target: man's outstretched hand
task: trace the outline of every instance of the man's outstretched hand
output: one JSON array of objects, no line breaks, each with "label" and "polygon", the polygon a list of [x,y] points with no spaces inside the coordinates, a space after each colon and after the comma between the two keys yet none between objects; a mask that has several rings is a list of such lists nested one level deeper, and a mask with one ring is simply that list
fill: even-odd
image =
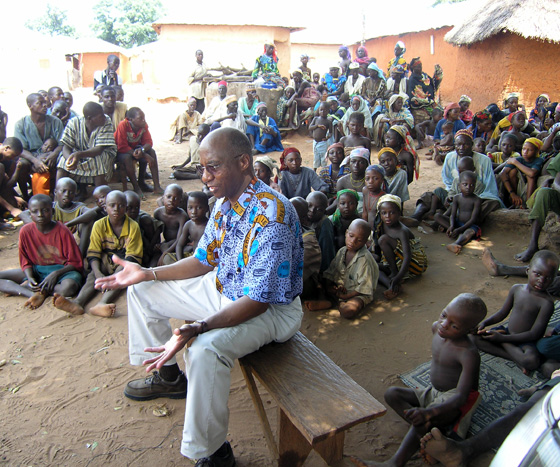
[{"label": "man's outstretched hand", "polygon": [[148,365],[146,370],[148,373],[155,369],[159,369],[187,344],[188,341],[199,333],[199,326],[196,324],[187,324],[173,330],[174,335],[162,346],[145,348],[144,352],[160,352],[158,356],[148,359],[143,362],[143,365]]},{"label": "man's outstretched hand", "polygon": [[146,270],[136,263],[124,260],[113,254],[112,260],[114,264],[123,267],[120,271],[112,275],[96,279],[95,284],[95,288],[102,291],[108,290],[125,288],[131,285],[147,280],[146,275]]}]

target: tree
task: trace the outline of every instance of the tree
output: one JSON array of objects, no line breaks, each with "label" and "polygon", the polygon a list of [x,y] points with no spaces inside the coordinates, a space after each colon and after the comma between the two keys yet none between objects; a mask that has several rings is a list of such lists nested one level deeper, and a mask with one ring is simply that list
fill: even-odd
[{"label": "tree", "polygon": [[92,27],[96,31],[99,38],[120,46],[128,48],[145,44],[157,40],[157,33],[152,28],[151,24],[162,16],[162,3],[158,0],[148,2],[144,0],[100,0],[93,8],[94,10],[96,22]]},{"label": "tree", "polygon": [[28,29],[46,33],[52,36],[60,35],[62,36],[75,37],[76,31],[74,27],[67,24],[67,12],[64,10],[60,10],[58,7],[47,4],[46,13],[32,20],[26,22],[25,25]]}]

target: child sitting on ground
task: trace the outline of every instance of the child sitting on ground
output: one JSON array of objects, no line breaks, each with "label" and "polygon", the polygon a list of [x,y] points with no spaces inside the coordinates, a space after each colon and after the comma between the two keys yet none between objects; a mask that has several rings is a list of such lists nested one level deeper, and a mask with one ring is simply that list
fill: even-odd
[{"label": "child sitting on ground", "polygon": [[[449,428],[461,438],[465,438],[473,415],[479,403],[481,397],[478,390],[480,361],[480,354],[469,338],[469,334],[486,315],[486,305],[478,296],[464,293],[457,296],[443,310],[438,320],[432,324],[432,358],[430,372],[430,387],[417,389],[390,387],[385,394],[385,401],[406,421],[412,425],[397,451],[386,464],[391,465],[404,466],[420,447],[420,438],[434,427]],[[380,465],[361,460],[353,457],[352,459],[358,466]]]},{"label": "child sitting on ground", "polygon": [[374,229],[374,224],[377,214],[377,205],[379,198],[387,193],[387,183],[385,179],[385,171],[383,167],[379,165],[371,165],[366,169],[365,176],[365,185],[362,191],[364,210],[363,208],[362,218],[367,221],[371,228]]},{"label": "child sitting on ground", "polygon": [[326,195],[321,192],[313,192],[308,195],[306,200],[308,204],[308,218],[310,225],[315,231],[318,242],[321,248],[321,255],[322,257],[320,271],[321,273],[329,267],[330,263],[334,258],[336,253],[334,238],[334,228],[332,222],[325,214],[328,202]]},{"label": "child sitting on ground", "polygon": [[[536,138],[532,137],[525,140],[523,144],[521,157],[509,158],[500,174],[501,181],[503,182],[503,187],[509,195],[512,207],[518,208],[523,207],[526,202],[537,188],[537,180],[540,174],[545,161],[539,155],[543,142]],[[503,200],[507,199],[505,192]]]},{"label": "child sitting on ground", "polygon": [[446,120],[441,127],[443,136],[441,140],[435,144],[434,149],[434,154],[433,158],[437,165],[442,165],[446,155],[450,152],[454,150],[454,136],[453,132],[454,122],[450,120]]},{"label": "child sitting on ground", "polygon": [[163,258],[163,264],[171,264],[182,259],[182,258],[191,256],[196,249],[199,241],[204,233],[208,219],[207,215],[209,211],[208,202],[208,198],[205,193],[198,191],[194,191],[189,193],[187,205],[187,212],[190,219],[183,225],[177,239],[175,253],[170,252]]},{"label": "child sitting on ground", "polygon": [[399,163],[397,154],[393,149],[384,147],[378,153],[379,164],[385,169],[385,179],[387,183],[387,193],[393,194],[397,196],[402,200],[403,204],[410,199],[408,187],[408,180],[406,171],[398,167]]},{"label": "child sitting on ground", "polygon": [[[516,284],[511,288],[504,304],[500,310],[482,322],[478,328],[478,335],[473,338],[474,342],[480,350],[516,362],[522,369],[524,373],[538,368],[540,364],[540,357],[535,343],[544,336],[546,328],[554,310],[554,299],[547,291],[557,274],[559,263],[559,259],[557,255],[548,250],[539,250],[533,257],[527,269],[528,279],[528,284]],[[489,326],[502,321],[511,314],[508,325],[485,329]]]},{"label": "child sitting on ground", "polygon": [[345,238],[346,232],[349,226],[354,220],[359,218],[357,207],[359,199],[358,193],[353,190],[345,189],[337,192],[337,208],[334,214],[329,217],[333,225],[334,230],[335,244],[337,251],[345,245]]},{"label": "child sitting on ground", "polygon": [[273,189],[281,193],[280,186],[273,180],[274,174],[274,170],[278,171],[278,167],[275,161],[269,156],[265,155],[262,155],[255,158],[253,166],[254,168],[255,176],[264,183],[269,186]]},{"label": "child sitting on ground", "polygon": [[[345,246],[341,248],[327,270],[323,272],[328,296],[337,304],[341,316],[348,319],[354,318],[361,310],[373,300],[373,295],[376,289],[379,275],[379,269],[373,257],[367,249],[366,243],[371,233],[371,229],[368,223],[361,219],[355,219],[348,228],[345,235]],[[308,309],[312,311],[327,309],[331,308],[332,304],[331,300],[314,300],[304,302]]]},{"label": "child sitting on ground", "polygon": [[[50,176],[50,171],[38,173],[40,172],[32,173],[31,182],[32,190],[33,194],[42,194],[51,195],[55,182],[55,178]],[[39,161],[45,164],[48,162],[48,156],[50,156],[53,151],[55,151],[59,144],[55,138],[47,138],[44,142],[39,152],[36,156]]]},{"label": "child sitting on ground", "polygon": [[369,152],[371,149],[371,140],[362,134],[364,127],[365,118],[363,114],[359,112],[353,112],[350,116],[347,124],[349,133],[348,135],[341,138],[340,141],[344,148],[344,155],[347,156],[356,148],[366,148]]},{"label": "child sitting on ground", "polygon": [[[16,196],[14,189],[20,175],[21,165],[18,160],[23,150],[23,146],[20,140],[14,137],[9,137],[0,143],[0,206],[10,213],[14,217],[18,217],[22,212],[25,207],[23,199]],[[8,223],[3,222],[3,218],[0,218],[0,231],[5,230],[15,230],[14,226]]]},{"label": "child sitting on ground", "polygon": [[338,179],[336,187],[337,192],[344,189],[354,189],[358,194],[360,199],[358,205],[358,212],[361,216],[363,209],[363,189],[365,185],[365,173],[370,161],[370,153],[368,149],[360,148],[355,148],[345,159],[342,164],[343,166],[350,165],[350,173]]},{"label": "child sitting on ground", "polygon": [[154,218],[163,222],[164,226],[163,231],[164,242],[155,247],[160,250],[161,254],[157,261],[157,266],[163,265],[163,259],[166,254],[173,251],[175,248],[178,236],[181,228],[188,219],[188,215],[179,205],[183,198],[183,190],[178,184],[171,184],[165,190],[163,197],[163,206],[157,208],[154,212]]},{"label": "child sitting on ground", "polygon": [[53,220],[59,221],[67,226],[73,234],[77,233],[80,241],[80,250],[84,258],[87,251],[87,245],[89,241],[88,237],[91,229],[84,231],[81,224],[68,227],[67,223],[75,219],[88,211],[84,203],[74,201],[78,188],[76,182],[72,179],[68,177],[63,177],[58,180],[55,186],[54,192],[53,213]]},{"label": "child sitting on ground", "polygon": [[[157,156],[153,148],[153,141],[146,122],[144,113],[139,107],[132,107],[127,112],[127,117],[119,123],[115,132],[115,139],[117,146],[117,161],[121,168],[121,180],[123,187],[123,193],[127,188],[127,176],[133,186],[133,190],[142,198],[145,199],[143,192],[153,192],[159,194],[164,193],[159,182],[159,171],[158,167]],[[145,182],[147,165],[149,166],[153,181],[153,189]],[[138,179],[136,176],[136,161],[139,166]]]},{"label": "child sitting on ground", "polygon": [[59,222],[52,220],[53,211],[51,198],[46,195],[39,194],[32,197],[29,202],[29,212],[33,223],[24,225],[21,229],[19,235],[19,253],[20,269],[7,270],[0,272],[0,291],[10,295],[26,296],[25,306],[34,309],[42,305],[47,296],[57,293],[64,296],[74,296],[78,291],[82,283],[82,257],[70,230]]},{"label": "child sitting on ground", "polygon": [[169,178],[180,180],[197,180],[201,178],[199,148],[202,141],[210,132],[210,126],[207,124],[201,124],[198,128],[198,133],[196,137],[189,140],[189,149],[186,160],[180,165],[172,165],[173,172]]},{"label": "child sitting on ground", "polygon": [[412,145],[413,141],[406,126],[402,125],[393,125],[387,132],[385,136],[385,146],[394,150],[397,154],[399,164],[407,173],[407,180],[408,184],[413,182],[415,174],[418,179],[419,171],[419,163],[416,151]]},{"label": "child sitting on ground", "polygon": [[[123,268],[113,263],[113,256],[140,264],[142,260],[143,249],[142,240],[138,224],[126,215],[126,196],[121,192],[116,190],[109,193],[106,197],[106,204],[107,216],[93,224],[87,256],[91,269],[86,281],[75,300],[69,300],[60,294],[55,292],[53,302],[54,306],[75,315],[83,315],[85,305],[92,299],[96,292],[94,285],[96,279],[114,274]],[[108,318],[114,316],[116,309],[115,302],[122,289],[105,291],[100,301],[89,310],[90,314]]]},{"label": "child sitting on ground", "polygon": [[408,228],[400,221],[402,212],[401,211],[402,202],[396,195],[386,194],[378,200],[378,211],[380,215],[380,222],[376,232],[377,242],[382,254],[380,268],[380,281],[387,289],[384,293],[385,297],[390,300],[396,297],[400,293],[402,282],[407,278],[421,275],[427,268],[428,264],[426,255],[420,242]]},{"label": "child sitting on ground", "polygon": [[499,146],[501,151],[499,152],[488,153],[488,155],[492,160],[493,169],[495,174],[499,174],[505,166],[507,160],[512,157],[515,158],[520,157],[519,153],[515,152],[515,148],[517,144],[517,138],[514,134],[508,133],[504,133],[500,139]]},{"label": "child sitting on ground", "polygon": [[436,127],[439,122],[443,117],[443,111],[439,108],[435,107],[432,113],[431,119],[427,120],[416,125],[414,129],[415,129],[416,135],[418,142],[417,149],[428,147],[433,145],[433,137]]},{"label": "child sitting on ground", "polygon": [[327,184],[321,180],[315,172],[311,169],[306,167],[301,167],[302,159],[300,151],[295,146],[284,150],[282,154],[283,164],[281,165],[286,166],[287,170],[283,170],[280,186],[283,195],[289,199],[295,197],[301,197],[306,198],[312,190],[319,191],[326,194],[329,190]]},{"label": "child sitting on ground", "polygon": [[457,239],[452,243],[447,245],[448,250],[458,255],[461,251],[463,246],[474,239],[477,240],[481,238],[481,228],[478,226],[482,200],[474,193],[477,179],[476,174],[472,171],[462,171],[459,176],[459,182],[460,194],[454,195],[450,215],[435,213],[435,221],[446,229],[447,235],[451,238]]},{"label": "child sitting on ground", "polygon": [[483,137],[478,137],[473,140],[473,151],[482,154],[486,154],[486,142]]},{"label": "child sitting on ground", "polygon": [[318,115],[314,117],[309,126],[309,131],[312,131],[313,143],[313,152],[314,154],[313,167],[316,172],[317,169],[326,165],[325,156],[329,145],[327,140],[333,135],[333,126],[332,121],[327,118],[330,105],[326,102],[324,102],[319,106]]},{"label": "child sitting on ground", "polygon": [[170,130],[170,140],[174,141],[175,144],[180,144],[184,141],[190,141],[191,137],[196,137],[198,131],[197,129],[202,121],[202,115],[196,110],[197,102],[194,97],[190,97],[187,103],[187,111],[179,115],[171,125]]},{"label": "child sitting on ground", "polygon": [[342,162],[344,159],[344,146],[340,143],[335,143],[328,147],[326,158],[330,161],[330,165],[320,168],[318,172],[318,177],[327,184],[329,188],[327,195],[329,202],[327,210],[327,214],[332,214],[336,208],[337,194],[336,186],[339,178],[350,173],[350,169],[347,165],[341,166]]},{"label": "child sitting on ground", "polygon": [[303,278],[303,288],[302,297],[315,297],[319,286],[319,275],[321,263],[321,251],[315,231],[310,225],[308,214],[308,202],[299,196],[290,200],[298,215],[301,224],[304,253]]},{"label": "child sitting on ground", "polygon": [[[149,267],[153,259],[156,254],[155,247],[160,241],[164,223],[155,219],[148,213],[140,209],[141,205],[141,200],[136,192],[129,190],[124,193],[126,197],[127,205],[126,212],[127,216],[138,223],[142,239],[143,249],[142,266]],[[159,257],[159,249],[157,255],[155,262]]]}]

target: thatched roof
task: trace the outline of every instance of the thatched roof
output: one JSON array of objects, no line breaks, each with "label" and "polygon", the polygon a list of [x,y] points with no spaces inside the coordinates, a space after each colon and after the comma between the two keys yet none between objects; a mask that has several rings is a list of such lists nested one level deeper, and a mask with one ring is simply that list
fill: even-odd
[{"label": "thatched roof", "polygon": [[468,45],[485,40],[501,32],[510,32],[529,39],[534,39],[552,42],[560,42],[560,0],[486,0],[459,24],[445,35],[445,40],[454,45]]},{"label": "thatched roof", "polygon": [[[227,10],[216,10],[210,16],[206,10],[196,11],[189,11],[188,14],[173,14],[160,19],[154,22],[152,26],[159,35],[162,25],[199,25],[222,26],[251,26],[280,27],[289,29],[291,32],[300,30],[304,28],[302,25],[294,25],[295,21],[290,17],[287,22],[283,20],[280,15],[274,15],[252,14],[245,11],[237,11],[229,9]],[[289,20],[293,21],[290,24]]]}]

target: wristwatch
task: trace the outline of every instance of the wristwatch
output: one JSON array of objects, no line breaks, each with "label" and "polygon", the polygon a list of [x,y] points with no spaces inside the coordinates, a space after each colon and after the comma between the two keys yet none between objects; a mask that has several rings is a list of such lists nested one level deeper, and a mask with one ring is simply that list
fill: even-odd
[{"label": "wristwatch", "polygon": [[196,323],[200,325],[200,330],[199,335],[208,331],[208,326],[205,320],[197,320],[193,322]]}]

